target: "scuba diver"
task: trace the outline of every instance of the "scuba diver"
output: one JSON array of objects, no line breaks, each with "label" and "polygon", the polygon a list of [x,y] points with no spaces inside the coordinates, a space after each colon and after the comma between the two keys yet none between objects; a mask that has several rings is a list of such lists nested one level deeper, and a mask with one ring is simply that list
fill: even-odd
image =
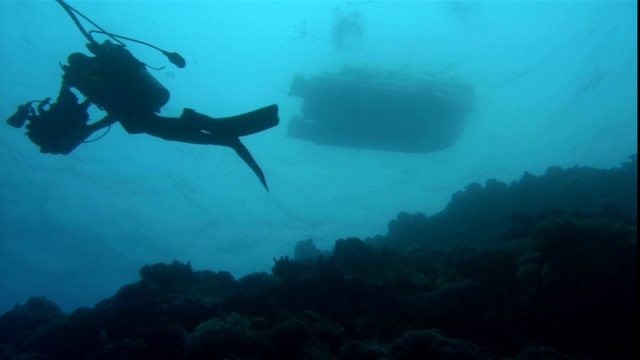
[{"label": "scuba diver", "polygon": [[[144,44],[160,51],[175,65],[183,69],[187,63],[178,53],[171,53],[144,42],[107,32],[62,0],[56,0],[70,16],[80,31],[89,42],[86,46],[93,56],[73,52],[67,59],[68,65],[62,65],[63,73],[61,87],[55,103],[49,105],[50,97],[40,101],[30,101],[18,107],[18,111],[7,120],[8,124],[19,129],[26,123],[27,135],[32,142],[39,146],[42,153],[68,154],[80,144],[97,140],[105,135],[111,125],[118,121],[129,134],[144,133],[167,140],[196,144],[225,146],[233,148],[258,177],[265,188],[269,190],[263,172],[248,150],[241,142],[239,137],[257,133],[275,126],[279,123],[277,105],[270,105],[244,114],[223,118],[212,118],[188,108],[177,118],[158,116],[158,111],[168,102],[170,94],[147,70],[146,65],[134,57],[119,39],[123,39]],[[100,120],[90,124],[87,109],[92,103],[108,114]],[[87,32],[80,23],[77,14],[99,29]],[[90,34],[94,32],[104,34],[117,43],[107,40],[99,44]],[[92,133],[107,127],[106,132],[94,140],[87,140]],[[77,89],[86,99],[80,103],[71,89]],[[39,104],[34,108],[33,103]]]}]

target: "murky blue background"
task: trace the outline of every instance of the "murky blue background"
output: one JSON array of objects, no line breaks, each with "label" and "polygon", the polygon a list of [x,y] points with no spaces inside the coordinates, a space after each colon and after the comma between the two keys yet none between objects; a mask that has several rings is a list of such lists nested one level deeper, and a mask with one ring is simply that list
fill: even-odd
[{"label": "murky blue background", "polygon": [[[160,114],[177,117],[185,106],[215,117],[234,115],[277,102],[280,107],[281,126],[243,139],[266,174],[271,191],[267,194],[248,167],[229,149],[167,142],[144,135],[128,135],[118,124],[99,142],[82,145],[68,156],[40,154],[22,131],[0,123],[0,312],[33,295],[45,295],[67,310],[94,303],[114,293],[121,285],[137,280],[140,266],[161,261],[190,261],[195,269],[228,270],[238,277],[254,271],[269,271],[275,256],[291,254],[295,243],[312,237],[319,248],[330,248],[336,239],[351,236],[364,237],[386,233],[386,225],[399,211],[434,213],[442,210],[454,192],[471,183],[493,178],[508,182],[519,179],[525,170],[540,175],[549,165],[615,167],[637,149],[637,3],[632,1],[437,1],[397,1],[331,2],[327,1],[73,1],[68,3],[109,31],[143,40],[185,56],[188,67],[179,70],[152,50],[133,44],[128,47],[142,62],[165,69],[150,72],[171,91],[171,100]],[[476,90],[475,106],[461,139],[452,147],[435,153],[411,154],[325,147],[285,137],[290,117],[300,112],[301,100],[287,95],[294,74],[310,75],[339,70],[344,64],[466,82]],[[56,1],[6,0],[0,2],[0,116],[6,119],[20,103],[56,95],[68,53],[84,50],[85,40]],[[346,36],[341,48],[335,44],[336,19],[357,15],[363,30],[361,36]]]}]

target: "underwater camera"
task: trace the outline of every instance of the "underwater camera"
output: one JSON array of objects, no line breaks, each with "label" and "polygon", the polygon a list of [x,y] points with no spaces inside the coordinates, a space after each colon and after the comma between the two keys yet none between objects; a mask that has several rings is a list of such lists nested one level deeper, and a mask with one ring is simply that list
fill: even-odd
[{"label": "underwater camera", "polygon": [[31,114],[32,110],[30,103],[25,103],[27,104],[20,105],[15,113],[6,120],[7,124],[15,128],[22,128],[27,120],[27,117]]},{"label": "underwater camera", "polygon": [[39,113],[45,112],[44,111],[45,106],[49,105],[51,98],[48,97],[43,100],[33,100],[19,106],[15,113],[9,117],[6,121],[7,124],[15,128],[22,128],[27,120],[31,120],[29,118],[37,114],[32,105],[34,103],[39,103],[37,108]]}]

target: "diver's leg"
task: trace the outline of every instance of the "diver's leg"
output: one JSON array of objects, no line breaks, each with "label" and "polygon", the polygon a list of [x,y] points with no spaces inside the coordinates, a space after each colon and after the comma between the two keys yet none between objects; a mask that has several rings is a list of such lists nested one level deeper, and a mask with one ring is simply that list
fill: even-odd
[{"label": "diver's leg", "polygon": [[224,129],[220,129],[215,134],[209,131],[204,130],[196,123],[192,121],[185,121],[181,118],[160,117],[154,114],[143,116],[139,116],[135,118],[121,119],[120,121],[126,131],[132,134],[144,133],[170,141],[175,141],[195,144],[208,145],[219,145],[228,146],[233,140],[233,136],[229,136]]},{"label": "diver's leg", "polygon": [[222,118],[212,118],[191,109],[185,108],[179,119],[163,117],[153,114],[137,118],[133,121],[120,120],[122,124],[129,133],[137,133],[144,132],[168,140],[202,144],[228,145],[228,139],[252,134],[263,131],[277,125],[279,122],[277,105],[272,105],[244,114]]},{"label": "diver's leg", "polygon": [[269,191],[264,174],[259,166],[246,147],[240,141],[237,135],[232,134],[232,131],[228,131],[224,126],[220,126],[212,132],[205,130],[196,122],[190,121],[186,121],[182,118],[169,118],[152,115],[145,119],[145,123],[146,133],[170,141],[178,141],[188,143],[208,145],[218,145],[230,147],[236,151],[236,152],[258,177],[265,188]]}]

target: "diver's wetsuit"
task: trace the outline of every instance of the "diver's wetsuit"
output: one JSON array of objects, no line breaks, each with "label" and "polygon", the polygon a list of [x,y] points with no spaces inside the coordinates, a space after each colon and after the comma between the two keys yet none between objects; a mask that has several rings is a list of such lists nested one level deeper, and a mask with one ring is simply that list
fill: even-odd
[{"label": "diver's wetsuit", "polygon": [[96,56],[89,56],[79,53],[73,53],[68,58],[68,65],[64,65],[63,88],[70,87],[76,88],[92,102],[109,113],[92,131],[119,121],[125,130],[130,134],[145,133],[167,140],[198,144],[227,146],[233,148],[252,169],[260,179],[264,186],[268,189],[263,173],[249,152],[240,141],[239,137],[259,132],[277,125],[279,121],[277,105],[271,105],[245,114],[224,118],[215,119],[186,108],[179,118],[163,117],[156,114],[169,101],[169,91],[147,72],[146,66],[122,46],[111,43],[107,40],[101,44],[93,43],[88,44],[88,48]]}]

